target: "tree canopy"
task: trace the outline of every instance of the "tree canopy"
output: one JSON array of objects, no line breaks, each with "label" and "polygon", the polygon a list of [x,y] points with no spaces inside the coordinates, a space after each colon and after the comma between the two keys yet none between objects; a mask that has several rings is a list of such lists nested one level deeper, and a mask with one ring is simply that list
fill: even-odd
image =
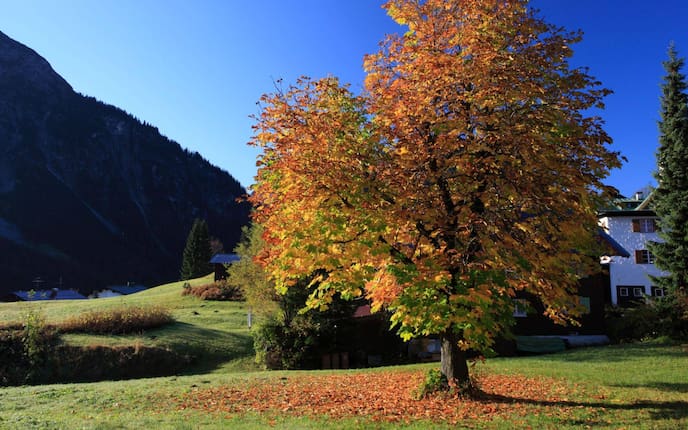
[{"label": "tree canopy", "polygon": [[584,70],[569,67],[570,46],[581,38],[543,21],[522,0],[393,0],[384,4],[390,17],[409,30],[403,35],[388,35],[377,53],[365,57],[365,94],[355,95],[333,77],[318,80],[302,79],[286,90],[264,96],[252,143],[264,149],[251,199],[255,207],[255,220],[263,226],[266,246],[259,259],[281,290],[316,272],[315,289],[308,302],[311,307],[326,307],[336,292],[345,297],[366,296],[374,309],[388,308],[401,336],[438,335],[442,340],[443,373],[456,382],[467,382],[468,374],[463,353],[468,347],[486,351],[511,322],[515,292],[528,291],[546,303],[548,315],[557,321],[570,321],[578,311],[572,295],[579,275],[589,267],[588,251],[594,244],[598,195],[607,188],[601,182],[611,168],[619,165],[618,155],[605,147],[610,141],[599,118],[589,115],[591,108],[600,108],[607,91]]}]

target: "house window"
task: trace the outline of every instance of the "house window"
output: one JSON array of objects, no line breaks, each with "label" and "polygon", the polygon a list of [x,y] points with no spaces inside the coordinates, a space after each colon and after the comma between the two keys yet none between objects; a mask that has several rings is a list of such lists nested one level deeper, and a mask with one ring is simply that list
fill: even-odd
[{"label": "house window", "polygon": [[616,286],[617,296],[617,305],[624,307],[629,307],[644,301],[645,293],[645,287],[641,285],[627,285],[623,286]]},{"label": "house window", "polygon": [[580,296],[578,297],[579,301],[580,305],[581,305],[586,309],[585,314],[590,314],[591,310],[590,299],[590,297],[586,297]]},{"label": "house window", "polygon": [[655,219],[649,218],[644,218],[640,219],[632,219],[632,231],[642,233],[652,233],[657,231],[657,224]]},{"label": "house window", "polygon": [[523,299],[514,299],[513,301],[514,307],[513,316],[517,318],[523,318],[527,317],[527,312],[528,304],[527,300]]},{"label": "house window", "polygon": [[662,297],[666,296],[666,289],[661,287],[652,286],[651,288],[651,292],[653,297]]},{"label": "house window", "polygon": [[654,257],[652,253],[648,250],[636,250],[635,253],[635,258],[636,264],[654,264]]}]

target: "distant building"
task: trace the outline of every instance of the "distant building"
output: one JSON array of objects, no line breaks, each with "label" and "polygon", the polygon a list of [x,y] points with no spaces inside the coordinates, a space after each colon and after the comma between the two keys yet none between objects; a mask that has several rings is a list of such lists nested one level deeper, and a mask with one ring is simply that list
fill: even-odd
[{"label": "distant building", "polygon": [[652,193],[646,196],[641,192],[637,192],[632,199],[620,198],[615,202],[615,206],[600,212],[599,217],[600,226],[621,246],[628,251],[628,256],[619,255],[606,257],[603,262],[609,264],[611,305],[628,306],[634,302],[643,301],[646,296],[663,296],[665,292],[660,288],[653,285],[651,276],[664,276],[663,272],[654,265],[654,257],[648,249],[648,242],[662,242],[657,233],[658,229],[658,218],[652,207]]},{"label": "distant building", "polygon": [[226,268],[227,266],[240,260],[240,257],[236,254],[215,254],[210,261],[214,268],[214,280],[216,281],[226,279],[228,275]]},{"label": "distant building", "polygon": [[74,290],[67,290],[54,288],[49,290],[39,290],[19,291],[15,291],[3,297],[3,301],[32,301],[55,300],[76,300],[85,299],[87,297]]},{"label": "distant building", "polygon": [[147,289],[148,288],[142,285],[136,285],[129,284],[125,285],[121,285],[109,286],[104,289],[98,291],[94,291],[88,298],[101,298],[114,297],[133,294]]}]

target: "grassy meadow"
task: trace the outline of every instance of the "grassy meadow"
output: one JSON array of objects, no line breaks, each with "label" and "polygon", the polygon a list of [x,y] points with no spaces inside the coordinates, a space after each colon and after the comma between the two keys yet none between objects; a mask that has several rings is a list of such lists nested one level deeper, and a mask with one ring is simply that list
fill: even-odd
[{"label": "grassy meadow", "polygon": [[[167,307],[177,321],[165,327],[131,335],[111,336],[72,334],[64,336],[66,342],[83,345],[115,345],[138,344],[164,346],[190,351],[204,358],[194,368],[181,375],[146,379],[0,388],[0,429],[110,429],[167,428],[171,429],[274,428],[312,429],[333,428],[349,429],[436,428],[600,428],[621,429],[688,428],[688,346],[656,342],[577,349],[549,355],[511,358],[494,358],[476,363],[472,370],[486,396],[478,399],[413,399],[411,388],[437,363],[355,370],[268,372],[258,370],[253,362],[252,342],[246,323],[246,307],[241,302],[209,302],[181,294],[182,283],[172,283],[129,296],[87,301],[44,302],[0,304],[0,323],[20,321],[27,312],[38,307],[48,322],[58,322],[81,312],[131,305],[141,306],[156,305]],[[208,282],[208,278],[191,281],[195,283]]]},{"label": "grassy meadow", "polygon": [[[205,371],[210,366],[222,365],[226,366],[253,367],[253,356],[252,341],[247,324],[247,308],[243,302],[204,301],[192,296],[182,296],[182,287],[185,282],[175,282],[146,290],[132,295],[90,300],[21,302],[11,303],[0,303],[0,324],[23,321],[29,312],[38,312],[44,316],[47,324],[56,324],[78,314],[96,311],[103,311],[130,306],[146,307],[151,306],[158,306],[169,310],[176,322],[160,328],[130,335],[117,335],[67,334],[63,335],[64,342],[75,345],[101,345],[114,346],[135,345],[165,347],[199,356],[198,370]],[[205,277],[189,281],[190,285],[198,285],[212,282],[212,274]]]}]

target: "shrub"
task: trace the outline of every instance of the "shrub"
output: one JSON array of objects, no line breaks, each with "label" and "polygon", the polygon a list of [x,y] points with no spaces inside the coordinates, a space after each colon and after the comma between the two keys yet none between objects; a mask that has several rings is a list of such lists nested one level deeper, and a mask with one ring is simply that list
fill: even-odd
[{"label": "shrub", "polygon": [[635,307],[623,308],[608,308],[606,317],[607,333],[614,342],[627,342],[662,337],[666,337],[677,340],[688,340],[688,320],[681,315],[679,308],[674,304],[672,296],[661,298],[648,298],[647,302],[638,303]]},{"label": "shrub", "polygon": [[21,330],[5,329],[0,330],[0,386],[15,385],[24,383],[26,379],[25,374],[25,358],[23,345],[21,339]]},{"label": "shrub", "polygon": [[449,384],[447,377],[438,369],[431,369],[427,372],[424,380],[416,389],[412,394],[417,401],[435,395],[450,397],[463,397],[478,398],[483,394],[480,388],[478,380],[479,376],[477,370],[474,366],[476,362],[474,360],[472,365],[473,369],[469,382],[458,386]]},{"label": "shrub", "polygon": [[87,312],[70,318],[57,325],[60,331],[67,333],[118,334],[136,333],[155,328],[174,322],[174,319],[167,309],[159,306],[147,307],[130,306],[104,310]]},{"label": "shrub", "polygon": [[424,381],[419,386],[414,393],[414,397],[418,400],[428,397],[433,394],[440,392],[447,392],[450,387],[447,379],[445,375],[441,373],[439,369],[430,369],[426,374]]},{"label": "shrub", "polygon": [[58,338],[54,330],[45,324],[44,316],[39,312],[30,311],[19,327],[14,326],[10,328],[6,327],[0,330],[0,386],[39,382],[43,380],[50,366],[50,357],[53,351],[55,343]]},{"label": "shrub", "polygon": [[180,353],[168,348],[138,345],[120,346],[112,346],[92,345],[83,347],[79,346],[61,345],[56,349],[54,362],[49,379],[50,382],[82,382],[165,376],[182,372],[193,360],[192,356]]},{"label": "shrub", "polygon": [[320,325],[307,316],[299,315],[287,324],[272,317],[265,322],[253,333],[254,345],[256,352],[256,362],[270,369],[290,369],[311,368],[315,365],[320,334]]},{"label": "shrub", "polygon": [[163,376],[181,372],[193,361],[194,357],[167,348],[136,345],[115,347],[95,345],[82,347],[54,343],[54,333],[44,338],[48,347],[40,362],[40,366],[36,367],[37,362],[29,363],[22,341],[22,331],[2,330],[0,334],[0,386],[14,386],[26,384],[36,384],[82,382]]},{"label": "shrub", "polygon": [[356,302],[343,300],[339,295],[335,295],[327,310],[305,310],[306,299],[316,286],[310,284],[310,279],[300,280],[300,285],[288,288],[285,293],[277,296],[278,315],[268,316],[265,321],[253,334],[257,362],[270,369],[292,369],[315,368],[321,364],[319,357],[324,353],[342,351],[342,344],[337,341],[338,333],[342,334],[339,339],[346,338],[346,324],[357,306]]},{"label": "shrub", "polygon": [[46,337],[46,327],[45,318],[42,313],[32,311],[27,314],[24,324],[22,335],[22,341],[24,353],[28,364],[29,372],[26,380],[31,381],[37,379],[39,371],[47,359],[47,355],[48,343]]},{"label": "shrub", "polygon": [[243,300],[240,287],[228,283],[227,280],[220,280],[209,284],[206,284],[193,287],[187,284],[185,284],[182,290],[182,295],[192,295],[205,300],[230,301]]}]

